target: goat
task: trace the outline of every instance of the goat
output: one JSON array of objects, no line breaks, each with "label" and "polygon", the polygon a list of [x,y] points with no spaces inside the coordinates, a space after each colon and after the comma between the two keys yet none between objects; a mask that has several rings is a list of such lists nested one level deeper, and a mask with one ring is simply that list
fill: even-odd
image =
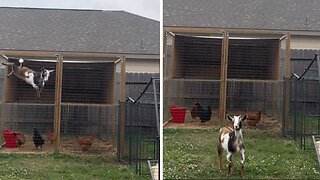
[{"label": "goat", "polygon": [[8,78],[12,73],[15,75],[19,78],[23,80],[27,83],[31,85],[37,92],[37,96],[40,97],[40,95],[45,85],[45,84],[48,80],[51,72],[55,71],[54,70],[50,70],[43,68],[42,68],[40,72],[37,72],[33,70],[26,67],[22,67],[23,59],[19,59],[20,66],[16,66],[14,63],[10,62],[2,62],[2,64],[9,67],[10,65],[11,67],[11,71],[8,75]]},{"label": "goat", "polygon": [[247,117],[247,113],[243,116],[235,116],[231,117],[230,115],[226,114],[228,120],[232,121],[233,125],[233,129],[229,127],[224,127],[220,129],[219,133],[219,137],[217,145],[217,150],[219,158],[219,169],[221,173],[221,169],[222,157],[223,150],[227,151],[228,171],[228,176],[230,176],[231,175],[232,159],[231,159],[234,154],[239,153],[240,153],[241,173],[242,178],[244,175],[244,164],[245,156],[244,152],[245,152],[243,141],[243,138],[241,128],[241,124]]}]

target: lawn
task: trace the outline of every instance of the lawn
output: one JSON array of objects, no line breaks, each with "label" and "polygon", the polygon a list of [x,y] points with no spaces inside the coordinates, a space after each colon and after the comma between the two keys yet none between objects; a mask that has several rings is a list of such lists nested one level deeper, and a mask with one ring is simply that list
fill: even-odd
[{"label": "lawn", "polygon": [[152,177],[142,177],[135,174],[132,169],[127,166],[117,162],[116,160],[108,160],[101,157],[87,156],[69,155],[58,153],[53,153],[51,154],[0,154],[0,179],[70,179],[149,179]]},{"label": "lawn", "polygon": [[[243,129],[243,133],[246,150],[245,171],[245,178],[252,179],[291,179],[295,178],[300,179],[320,179],[320,173],[319,166],[315,150],[303,151],[299,147],[294,141],[282,138],[280,132],[274,131],[265,131],[249,129]],[[216,149],[216,145],[218,133],[218,129],[164,129],[163,133],[164,137],[163,153],[164,167],[163,171],[164,179],[210,179],[215,178],[217,179],[226,178],[227,170],[226,151],[223,155],[223,170],[219,173],[218,166],[218,161]],[[239,179],[240,175],[239,157],[234,155],[233,160],[234,164],[231,178]]]}]

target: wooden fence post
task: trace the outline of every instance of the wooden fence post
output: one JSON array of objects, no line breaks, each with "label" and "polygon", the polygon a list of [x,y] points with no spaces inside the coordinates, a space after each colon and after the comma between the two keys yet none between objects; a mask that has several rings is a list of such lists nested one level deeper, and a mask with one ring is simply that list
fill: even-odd
[{"label": "wooden fence post", "polygon": [[219,110],[219,114],[220,126],[224,126],[223,125],[225,119],[226,109],[226,103],[227,79],[227,75],[228,57],[228,32],[224,32],[223,35],[222,43],[221,56],[221,62],[220,85],[220,93]]},{"label": "wooden fence post", "polygon": [[63,64],[63,58],[61,54],[58,54],[57,57],[56,69],[55,88],[55,97],[54,116],[54,146],[56,151],[59,151],[60,139],[60,133],[61,115],[61,105],[62,87],[62,82]]},{"label": "wooden fence post", "polygon": [[291,91],[290,83],[289,79],[291,75],[291,71],[290,54],[290,42],[291,40],[290,33],[287,33],[286,36],[286,50],[285,69],[285,80],[284,103],[284,112],[283,127],[283,134],[285,137],[287,129],[290,119],[290,101],[291,95],[290,97]]},{"label": "wooden fence post", "polygon": [[[5,122],[6,110],[7,110],[6,106],[8,93],[7,94],[8,90],[7,86],[8,80],[7,74],[8,70],[8,67],[6,67],[4,73],[3,89],[2,94],[2,103],[1,120],[1,136],[4,132],[5,126]],[[3,138],[0,138],[1,139],[0,141],[2,145],[3,142]]]}]

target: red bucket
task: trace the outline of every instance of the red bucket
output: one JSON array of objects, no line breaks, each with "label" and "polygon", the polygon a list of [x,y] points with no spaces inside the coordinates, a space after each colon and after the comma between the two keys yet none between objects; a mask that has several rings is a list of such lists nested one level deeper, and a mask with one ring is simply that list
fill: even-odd
[{"label": "red bucket", "polygon": [[176,105],[172,105],[171,108],[172,122],[175,123],[184,123],[185,121],[185,116],[187,108],[183,107],[177,107]]},{"label": "red bucket", "polygon": [[17,148],[16,143],[16,138],[12,131],[8,130],[5,130],[3,136],[5,140],[5,147],[8,148]]}]

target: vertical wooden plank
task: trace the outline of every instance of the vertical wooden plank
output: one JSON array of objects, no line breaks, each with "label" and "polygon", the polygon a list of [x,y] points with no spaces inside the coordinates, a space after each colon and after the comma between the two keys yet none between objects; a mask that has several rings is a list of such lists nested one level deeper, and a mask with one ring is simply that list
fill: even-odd
[{"label": "vertical wooden plank", "polygon": [[223,126],[224,121],[226,112],[226,97],[227,91],[226,93],[227,87],[227,72],[228,54],[228,34],[227,32],[223,32],[222,46],[221,55],[221,62],[220,89],[220,93],[219,110],[219,114],[220,126]]},{"label": "vertical wooden plank", "polygon": [[[176,59],[175,54],[175,37],[173,36],[170,38],[172,39],[171,50],[171,54],[169,68],[170,71],[168,75],[167,73],[167,92],[164,91],[163,95],[165,96],[167,93],[167,106],[169,107],[162,107],[165,108],[169,111],[165,111],[167,112],[167,117],[170,117],[170,107],[172,103],[172,92],[173,86],[172,88],[173,80],[173,75],[175,67],[174,67]],[[165,42],[163,42],[165,47],[167,46],[167,41]],[[168,63],[167,59],[166,62]],[[168,32],[167,35],[169,35]],[[168,57],[163,57],[166,58]]]},{"label": "vertical wooden plank", "polygon": [[275,100],[274,93],[275,89],[274,82],[272,82],[271,87],[271,112],[272,114],[271,115],[275,117],[277,117],[276,111],[275,108]]},{"label": "vertical wooden plank", "polygon": [[319,57],[320,54],[317,54],[317,62],[318,68],[318,72],[319,84],[320,82],[320,55]]},{"label": "vertical wooden plank", "polygon": [[121,57],[121,74],[120,89],[120,102],[125,102],[126,100],[126,88],[125,84],[126,80],[126,59],[123,55],[123,57]]},{"label": "vertical wooden plank", "polygon": [[[116,107],[115,105],[112,109],[112,115],[111,113],[112,119],[111,117],[112,121],[112,137],[111,141],[112,139],[112,143],[115,147],[116,145],[116,138],[118,135],[116,137],[116,120],[117,114],[116,116],[117,110],[116,112]],[[117,124],[119,125],[119,121]]]},{"label": "vertical wooden plank", "polygon": [[98,107],[98,124],[99,128],[98,133],[99,133],[99,137],[102,139],[101,133],[102,131],[101,132],[102,128],[102,118],[101,120],[102,115],[101,108],[103,107]]},{"label": "vertical wooden plank", "polygon": [[276,115],[277,113],[277,119],[283,118],[281,116],[281,95],[283,91],[282,88],[283,88],[283,84],[280,80],[277,84],[277,98],[278,102],[277,106],[277,110]]},{"label": "vertical wooden plank", "polygon": [[[105,119],[106,123],[105,121],[106,125],[105,128],[106,128],[104,133],[106,134],[106,141],[110,142],[109,138],[108,134],[109,136],[109,121],[107,121],[111,119],[111,122],[114,121],[112,118],[109,118],[109,107],[106,107]],[[112,145],[114,145],[113,143]],[[112,108],[113,110],[113,107]]]},{"label": "vertical wooden plank", "polygon": [[120,142],[118,142],[120,146],[120,157],[124,157],[123,156],[126,152],[126,146],[125,148],[126,142],[126,138],[125,134],[126,126],[126,107],[125,103],[126,99],[125,85],[126,77],[126,61],[125,57],[122,57],[121,60],[121,72],[120,97],[120,107],[119,105],[120,111],[119,117],[120,121],[119,125],[120,135]]},{"label": "vertical wooden plank", "polygon": [[112,87],[111,85],[112,91],[112,97],[111,101],[114,105],[118,103],[116,99],[117,99],[116,96],[116,84],[117,78],[116,65],[117,67],[116,63],[114,63],[113,68]]},{"label": "vertical wooden plank", "polygon": [[164,76],[168,75],[166,74],[167,70],[166,63],[167,65],[167,58],[166,60],[167,54],[167,47],[166,49],[167,45],[167,34],[165,29],[163,32],[163,43],[162,41],[163,45],[162,43],[163,47],[163,66],[162,64],[163,72],[163,76]]},{"label": "vertical wooden plank", "polygon": [[[5,127],[5,119],[6,111],[6,107],[8,92],[8,76],[7,78],[8,71],[8,67],[6,67],[4,73],[3,89],[2,94],[2,103],[1,120],[1,135],[3,134]],[[0,138],[1,144],[3,143],[3,138]]]},{"label": "vertical wooden plank", "polygon": [[286,49],[285,68],[285,88],[286,86],[284,97],[284,118],[284,126],[282,127],[283,129],[283,135],[286,135],[286,127],[288,126],[290,119],[290,91],[291,93],[290,83],[289,79],[291,75],[291,71],[290,54],[290,48],[291,38],[290,33],[287,33],[286,36]]},{"label": "vertical wooden plank", "polygon": [[12,102],[10,106],[9,122],[9,126],[12,131],[13,128],[13,121],[14,107]]},{"label": "vertical wooden plank", "polygon": [[56,151],[59,151],[60,139],[60,133],[61,115],[61,103],[62,89],[62,85],[63,61],[63,57],[59,54],[57,57],[56,70],[55,89],[55,99],[54,118],[54,146]]}]

